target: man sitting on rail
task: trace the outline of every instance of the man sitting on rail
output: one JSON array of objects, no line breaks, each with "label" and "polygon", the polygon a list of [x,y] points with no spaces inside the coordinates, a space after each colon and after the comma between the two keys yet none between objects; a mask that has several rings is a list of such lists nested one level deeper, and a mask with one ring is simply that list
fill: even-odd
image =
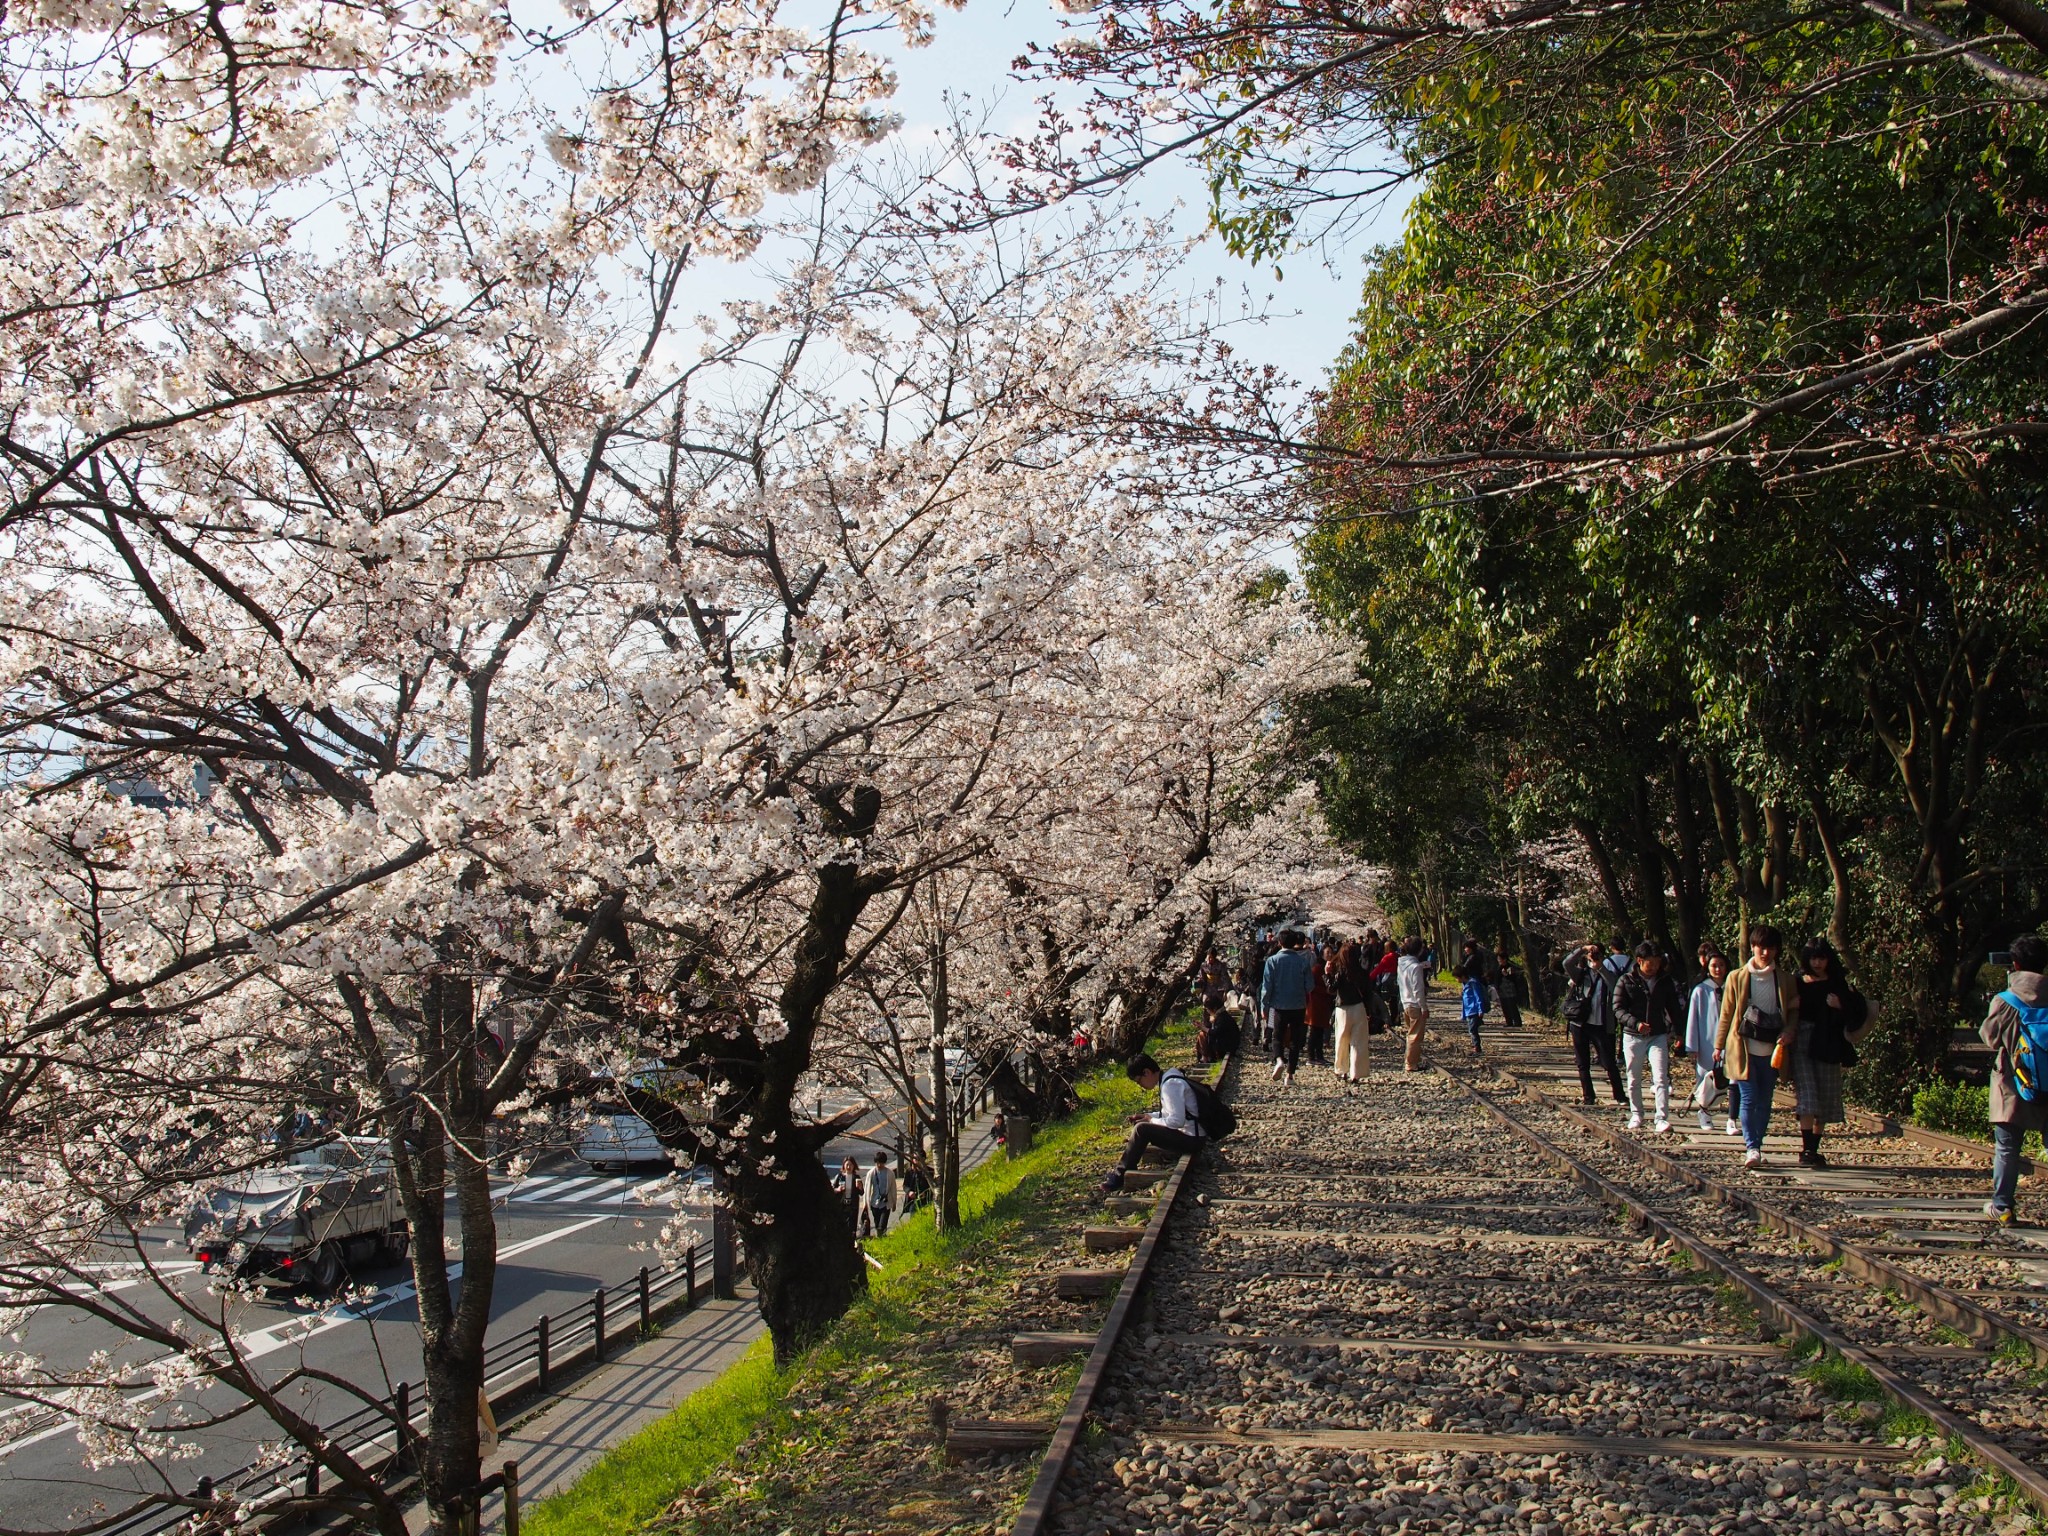
[{"label": "man sitting on rail", "polygon": [[1141,1052],[1127,1064],[1127,1075],[1148,1091],[1156,1089],[1160,1095],[1160,1111],[1148,1117],[1134,1117],[1136,1121],[1120,1164],[1101,1181],[1105,1192],[1121,1190],[1126,1173],[1137,1167],[1147,1148],[1157,1148],[1177,1156],[1198,1150],[1203,1135],[1194,1088],[1178,1068],[1163,1072],[1155,1058]]}]

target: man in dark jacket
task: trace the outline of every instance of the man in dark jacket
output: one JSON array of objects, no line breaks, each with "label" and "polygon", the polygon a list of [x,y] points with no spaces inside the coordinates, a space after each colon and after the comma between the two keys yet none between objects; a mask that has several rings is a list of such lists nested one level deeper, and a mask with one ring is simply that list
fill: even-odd
[{"label": "man in dark jacket", "polygon": [[1645,1065],[1649,1068],[1654,1090],[1654,1131],[1660,1135],[1670,1133],[1669,1106],[1671,1035],[1683,1028],[1684,1008],[1658,945],[1647,939],[1636,947],[1633,966],[1613,982],[1613,1010],[1623,1044],[1631,1130],[1640,1129],[1643,1121],[1643,1080]]},{"label": "man in dark jacket", "polygon": [[1624,1103],[1624,1092],[1616,1061],[1612,1032],[1604,1018],[1600,1005],[1604,990],[1598,965],[1602,952],[1599,944],[1590,942],[1569,954],[1562,963],[1567,986],[1560,1008],[1570,1038],[1583,1091],[1583,1102],[1590,1107],[1596,1102],[1591,1067],[1595,1054],[1609,1083],[1615,1103]]},{"label": "man in dark jacket", "polygon": [[2025,1048],[2028,1029],[2038,1043],[2048,1034],[2048,941],[2029,933],[2012,942],[2006,988],[1993,1000],[1979,1035],[1997,1053],[1989,1081],[1989,1115],[1994,1144],[1992,1196],[1985,1210],[2002,1224],[2016,1220],[2016,1200],[2024,1134],[2031,1129],[2048,1135],[2048,1083],[2040,1080],[2044,1065],[2048,1065],[2048,1049],[2032,1051],[2037,1086],[2032,1100],[2020,1093],[2020,1075],[2028,1059]]}]

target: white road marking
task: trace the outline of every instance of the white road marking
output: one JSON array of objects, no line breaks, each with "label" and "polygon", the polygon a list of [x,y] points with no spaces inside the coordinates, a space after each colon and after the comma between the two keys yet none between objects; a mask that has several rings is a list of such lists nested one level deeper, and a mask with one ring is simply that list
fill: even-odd
[{"label": "white road marking", "polygon": [[590,1191],[596,1186],[623,1185],[624,1181],[606,1176],[570,1180],[566,1186],[558,1186],[550,1192],[533,1198],[550,1203],[563,1201],[575,1198],[582,1192]]},{"label": "white road marking", "polygon": [[[239,1337],[238,1342],[244,1358],[255,1359],[308,1340],[352,1322],[370,1319],[417,1294],[415,1282],[408,1281],[380,1290],[360,1304],[338,1308],[313,1319],[292,1319]],[[570,1223],[498,1250],[497,1256],[500,1261],[523,1254],[615,1218],[609,1215],[598,1215]],[[5,1460],[11,1453],[68,1431],[73,1426],[68,1416],[46,1430],[0,1445],[0,1460]],[[131,1407],[153,1402],[168,1395],[161,1389],[151,1387],[128,1398]],[[448,1265],[449,1280],[459,1278],[463,1266],[459,1262]]]}]

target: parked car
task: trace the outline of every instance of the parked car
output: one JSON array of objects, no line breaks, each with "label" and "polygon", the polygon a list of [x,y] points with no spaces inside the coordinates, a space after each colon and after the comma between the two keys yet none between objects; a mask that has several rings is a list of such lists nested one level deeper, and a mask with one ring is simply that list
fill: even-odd
[{"label": "parked car", "polygon": [[[574,1149],[577,1156],[592,1168],[627,1170],[642,1166],[670,1167],[671,1155],[660,1143],[648,1121],[629,1108],[615,1078],[606,1080],[606,1085],[591,1102],[591,1118],[579,1133]],[[638,1068],[624,1081],[635,1090],[654,1092],[689,1088],[697,1081],[687,1073],[655,1064]]]},{"label": "parked car", "polygon": [[337,1290],[352,1270],[376,1263],[397,1264],[407,1256],[410,1234],[384,1147],[372,1138],[340,1138],[300,1151],[283,1164],[255,1170],[211,1188],[187,1215],[184,1241],[204,1269],[276,1285],[304,1286],[322,1295]]},{"label": "parked car", "polygon": [[637,1166],[668,1166],[670,1156],[657,1138],[652,1127],[644,1118],[620,1106],[603,1105],[578,1135],[574,1150],[577,1156],[593,1168],[627,1170]]}]

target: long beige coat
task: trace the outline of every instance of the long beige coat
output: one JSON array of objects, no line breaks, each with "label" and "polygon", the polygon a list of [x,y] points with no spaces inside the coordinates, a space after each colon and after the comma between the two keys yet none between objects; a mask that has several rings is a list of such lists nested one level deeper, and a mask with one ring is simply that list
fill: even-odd
[{"label": "long beige coat", "polygon": [[[1723,987],[1720,1019],[1716,1047],[1721,1056],[1723,1071],[1730,1080],[1746,1080],[1749,1068],[1747,1041],[1740,1033],[1740,1020],[1749,1000],[1751,968],[1746,964],[1730,973]],[[1778,991],[1789,1050],[1796,1050],[1800,998],[1798,973],[1781,963],[1776,968]]]}]

